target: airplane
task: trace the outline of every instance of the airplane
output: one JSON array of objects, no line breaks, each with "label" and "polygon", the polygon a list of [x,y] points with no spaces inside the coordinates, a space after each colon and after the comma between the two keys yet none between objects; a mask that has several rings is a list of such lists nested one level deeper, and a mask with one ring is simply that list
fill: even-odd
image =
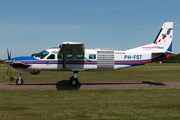
[{"label": "airplane", "polygon": [[[7,48],[8,60],[4,61],[7,64],[18,70],[18,78],[16,81],[16,85],[23,85],[23,80],[21,76],[25,73],[30,73],[33,75],[38,75],[42,71],[71,71],[75,73],[70,79],[70,86],[77,86],[79,83],[77,76],[79,72],[89,70],[118,70],[123,68],[155,62],[165,60],[173,55],[172,50],[173,28],[173,22],[164,22],[164,23],[159,32],[153,43],[146,45],[123,51],[115,50],[90,49],[85,49],[84,43],[74,42],[63,42],[58,48],[48,49],[41,52],[34,56],[22,57],[17,57],[11,58],[11,51],[10,54]],[[9,66],[8,68],[7,75],[9,71]],[[13,79],[9,79],[12,81]]]}]

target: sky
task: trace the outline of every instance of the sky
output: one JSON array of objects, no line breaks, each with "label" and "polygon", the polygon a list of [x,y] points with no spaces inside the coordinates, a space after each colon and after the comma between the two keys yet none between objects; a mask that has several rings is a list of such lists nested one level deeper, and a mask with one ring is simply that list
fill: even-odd
[{"label": "sky", "polygon": [[91,49],[92,48],[101,48],[125,50],[148,44],[154,42],[155,39],[160,29],[165,21],[170,22],[174,22],[173,35],[173,52],[177,54],[180,53],[180,41],[179,37],[180,33],[180,1],[178,0],[0,0],[0,59],[7,59],[7,48],[11,51],[12,57],[23,56],[29,56],[34,53],[37,53],[50,48],[59,46],[63,42],[80,42],[85,44],[85,48]]}]

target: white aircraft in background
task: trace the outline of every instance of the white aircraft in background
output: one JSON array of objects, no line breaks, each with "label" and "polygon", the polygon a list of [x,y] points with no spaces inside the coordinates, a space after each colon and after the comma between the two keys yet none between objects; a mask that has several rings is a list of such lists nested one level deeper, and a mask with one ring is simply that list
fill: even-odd
[{"label": "white aircraft in background", "polygon": [[[28,57],[17,57],[11,58],[11,53],[8,52],[8,60],[4,61],[7,64],[18,70],[19,75],[16,81],[16,85],[23,85],[23,80],[20,76],[25,73],[30,73],[34,75],[38,74],[42,71],[71,71],[75,73],[70,79],[70,85],[77,86],[79,82],[77,76],[79,71],[92,70],[118,70],[122,68],[150,63],[164,60],[172,56],[172,49],[173,27],[173,22],[165,22],[163,25],[154,42],[150,44],[131,49],[124,51],[107,50],[95,49],[85,49],[83,43],[71,42],[63,42],[59,48],[45,50],[41,52],[34,56]],[[8,68],[7,75],[9,71],[9,66]]]}]

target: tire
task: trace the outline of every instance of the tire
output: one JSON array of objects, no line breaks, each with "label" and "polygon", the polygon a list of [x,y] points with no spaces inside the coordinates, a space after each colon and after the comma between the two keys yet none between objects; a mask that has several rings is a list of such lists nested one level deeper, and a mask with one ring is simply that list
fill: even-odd
[{"label": "tire", "polygon": [[77,86],[79,83],[77,77],[76,79],[71,77],[70,81],[70,85],[73,86]]},{"label": "tire", "polygon": [[71,76],[70,80],[73,80],[74,78],[75,77]]},{"label": "tire", "polygon": [[23,85],[23,79],[20,79],[20,82],[19,79],[17,79],[16,82],[17,85]]}]

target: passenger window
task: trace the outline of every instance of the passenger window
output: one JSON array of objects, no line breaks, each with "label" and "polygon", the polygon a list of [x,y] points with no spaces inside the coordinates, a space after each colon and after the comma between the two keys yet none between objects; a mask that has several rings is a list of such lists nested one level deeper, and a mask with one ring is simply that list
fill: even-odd
[{"label": "passenger window", "polygon": [[58,59],[63,59],[63,54],[58,54]]},{"label": "passenger window", "polygon": [[83,59],[84,57],[84,55],[77,55],[77,59]]},{"label": "passenger window", "polygon": [[96,59],[96,55],[94,54],[89,54],[89,59]]},{"label": "passenger window", "polygon": [[72,59],[73,57],[73,55],[71,54],[67,54],[67,59]]},{"label": "passenger window", "polygon": [[55,55],[53,54],[52,54],[46,59],[55,59]]}]

